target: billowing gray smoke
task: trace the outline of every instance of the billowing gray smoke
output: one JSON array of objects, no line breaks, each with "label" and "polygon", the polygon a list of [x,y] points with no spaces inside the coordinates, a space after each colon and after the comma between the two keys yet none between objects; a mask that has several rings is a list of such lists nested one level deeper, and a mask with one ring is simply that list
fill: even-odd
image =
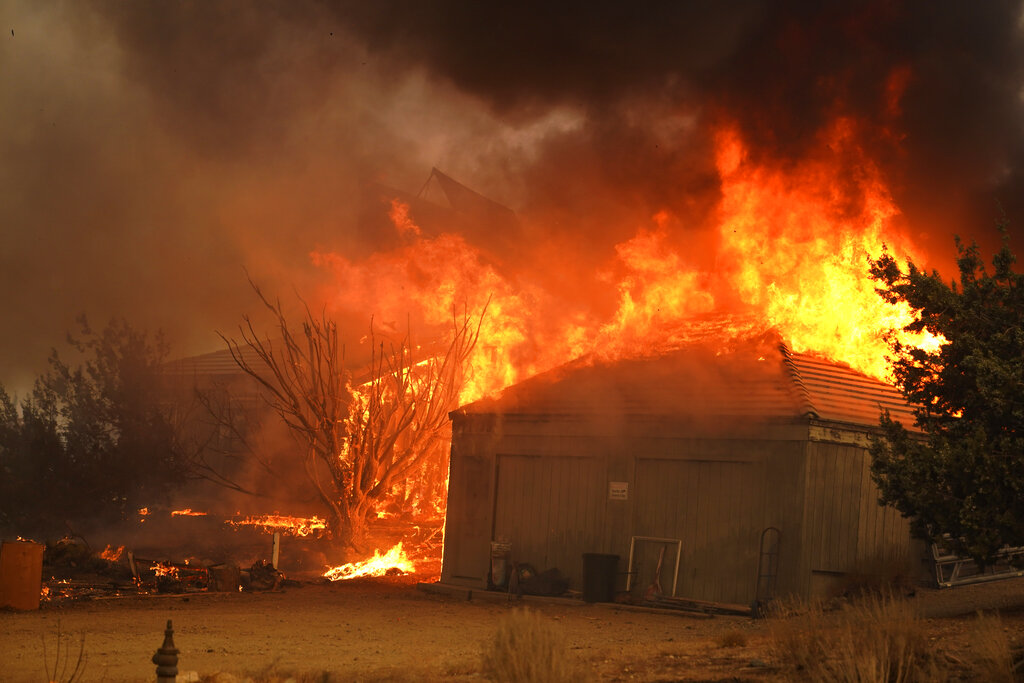
[{"label": "billowing gray smoke", "polygon": [[[599,163],[607,182],[634,191],[656,205],[680,206],[692,200],[679,186],[691,175],[683,169],[701,163],[692,156],[695,143],[681,136],[676,147],[665,150],[654,120],[643,117],[642,110],[690,112],[706,123],[723,113],[739,121],[754,149],[774,155],[799,157],[821,127],[838,114],[857,115],[876,136],[867,140],[896,183],[898,202],[921,232],[953,209],[957,222],[940,221],[944,240],[952,229],[966,232],[990,226],[999,202],[1018,225],[1024,218],[1024,106],[1024,41],[1020,1],[998,0],[981,4],[917,2],[672,2],[481,3],[458,0],[418,5],[400,2],[354,3],[339,15],[373,51],[387,54],[406,67],[423,66],[480,97],[508,116],[530,117],[555,104],[579,105],[587,112],[586,140],[573,145],[562,139],[551,156],[574,154]],[[573,174],[545,174],[537,192],[553,203],[573,194]],[[905,91],[894,106],[888,89],[899,86],[900,70],[905,71]],[[564,187],[550,188],[561,177]]]},{"label": "billowing gray smoke", "polygon": [[8,293],[0,380],[19,385],[81,311],[100,319],[112,313],[167,330],[190,351],[208,350],[214,328],[229,331],[252,303],[243,266],[270,291],[309,290],[307,252],[319,248],[355,255],[373,250],[379,237],[355,229],[363,184],[375,180],[414,191],[435,165],[525,216],[522,244],[554,252],[538,260],[565,292],[588,291],[591,273],[606,264],[613,247],[660,210],[672,212],[681,242],[704,246],[718,189],[710,132],[727,119],[740,127],[756,154],[799,159],[826,122],[840,115],[857,118],[859,134],[890,182],[906,228],[927,253],[949,253],[953,231],[992,244],[1001,205],[1022,244],[1024,168],[1024,48],[1020,2],[951,3],[916,2],[606,2],[500,3],[448,0],[433,2],[95,2],[52,6],[21,0],[0,6],[0,121],[0,195],[4,235],[0,266]]}]

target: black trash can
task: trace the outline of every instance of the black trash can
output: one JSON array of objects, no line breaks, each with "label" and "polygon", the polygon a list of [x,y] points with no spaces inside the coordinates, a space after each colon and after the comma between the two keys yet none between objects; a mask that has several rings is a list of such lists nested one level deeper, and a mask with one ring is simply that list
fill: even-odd
[{"label": "black trash can", "polygon": [[587,602],[610,602],[614,601],[615,585],[619,555],[592,553],[583,553],[583,599]]}]

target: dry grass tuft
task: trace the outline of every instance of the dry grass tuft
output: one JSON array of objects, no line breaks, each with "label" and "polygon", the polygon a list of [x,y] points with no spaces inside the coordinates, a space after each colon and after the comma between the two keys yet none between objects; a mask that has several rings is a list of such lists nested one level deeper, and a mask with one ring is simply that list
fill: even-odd
[{"label": "dry grass tuft", "polygon": [[526,609],[517,609],[501,619],[492,641],[485,645],[482,655],[482,668],[484,676],[492,681],[513,683],[528,681],[539,683],[567,683],[585,680],[575,658],[568,653],[562,635],[550,621]]},{"label": "dry grass tuft", "polygon": [[970,669],[979,679],[993,683],[1014,683],[1015,677],[1013,655],[1011,645],[1004,628],[1002,620],[998,614],[988,615],[979,612],[970,632],[970,648],[971,654]]},{"label": "dry grass tuft", "polygon": [[745,647],[748,642],[748,637],[746,633],[738,629],[732,629],[717,635],[715,639],[716,644],[721,648],[740,647]]},{"label": "dry grass tuft", "polygon": [[863,599],[849,604],[835,614],[827,614],[819,607],[811,607],[801,613],[795,612],[788,616],[774,617],[770,625],[772,655],[779,665],[792,671],[796,677],[816,681],[842,683],[909,683],[942,679],[931,656],[926,628],[906,601],[882,596],[868,596]]}]

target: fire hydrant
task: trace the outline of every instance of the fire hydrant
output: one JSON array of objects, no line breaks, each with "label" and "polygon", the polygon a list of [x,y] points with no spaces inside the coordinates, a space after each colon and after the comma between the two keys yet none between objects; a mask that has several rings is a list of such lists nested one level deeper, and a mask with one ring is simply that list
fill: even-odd
[{"label": "fire hydrant", "polygon": [[179,650],[175,646],[173,640],[173,633],[172,620],[168,619],[166,628],[164,641],[162,645],[156,652],[152,658],[152,662],[157,665],[156,671],[157,679],[157,683],[175,683],[178,673],[177,666]]}]

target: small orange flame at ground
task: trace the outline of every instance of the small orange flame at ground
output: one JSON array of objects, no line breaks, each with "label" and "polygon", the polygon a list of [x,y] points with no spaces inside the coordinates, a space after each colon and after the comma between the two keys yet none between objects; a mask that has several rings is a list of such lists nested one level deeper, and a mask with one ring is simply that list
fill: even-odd
[{"label": "small orange flame at ground", "polygon": [[248,527],[257,528],[269,533],[280,532],[300,537],[306,537],[312,535],[321,535],[326,532],[327,527],[326,520],[315,516],[309,518],[297,517],[274,514],[247,516],[240,520],[226,520],[225,524],[235,528]]},{"label": "small orange flame at ground", "polygon": [[140,516],[139,523],[147,521],[145,519],[150,513],[148,507],[139,508],[137,512]]},{"label": "small orange flame at ground", "polygon": [[111,545],[107,544],[106,549],[99,554],[101,558],[108,561],[115,562],[121,558],[126,547],[122,545],[115,549],[113,549]]},{"label": "small orange flame at ground", "polygon": [[156,577],[161,577],[165,576],[177,579],[178,577],[178,568],[172,565],[156,562],[150,568],[154,573]]},{"label": "small orange flame at ground", "polygon": [[186,508],[181,510],[175,510],[171,511],[171,516],[205,516],[209,513],[201,511],[194,511],[189,508]]},{"label": "small orange flame at ground", "polygon": [[401,542],[382,555],[379,550],[375,550],[373,557],[363,561],[350,563],[330,568],[322,575],[332,581],[346,580],[360,577],[375,576],[383,576],[398,573],[404,574],[413,572],[415,568],[414,563],[405,552]]}]

